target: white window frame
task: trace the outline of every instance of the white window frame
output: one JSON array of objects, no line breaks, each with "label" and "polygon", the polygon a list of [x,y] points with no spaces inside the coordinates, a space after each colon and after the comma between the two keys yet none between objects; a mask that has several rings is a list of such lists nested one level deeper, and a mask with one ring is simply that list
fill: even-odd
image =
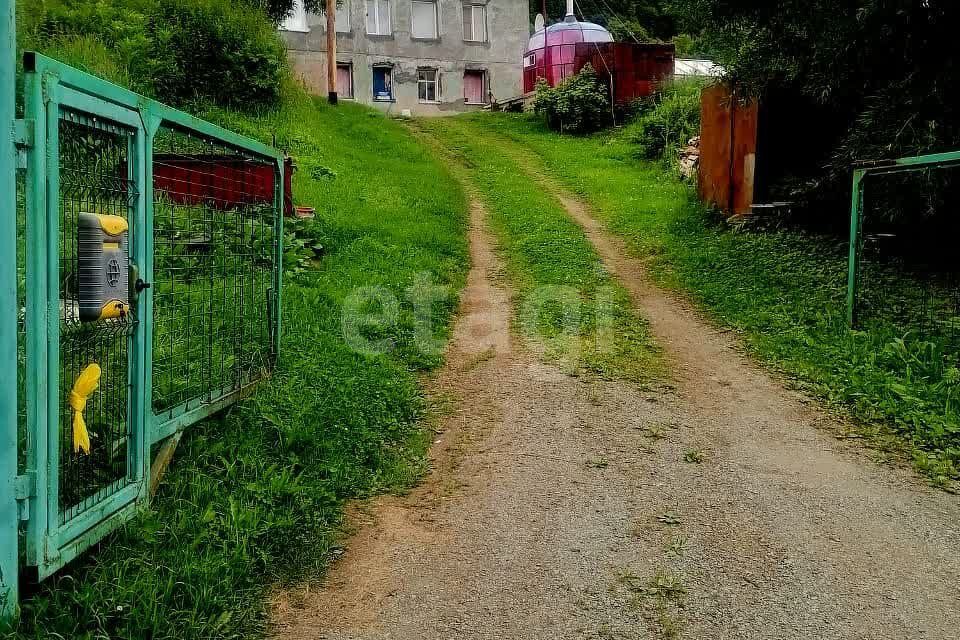
[{"label": "white window frame", "polygon": [[[461,8],[464,18],[461,22],[465,27],[466,21],[466,13],[470,12],[470,19],[471,33],[468,35],[464,29],[463,40],[467,42],[471,42],[484,43],[489,41],[489,31],[487,21],[487,6],[483,3],[467,1],[462,3]],[[483,38],[477,38],[477,17],[478,9],[482,16]]]},{"label": "white window frame", "polygon": [[[365,0],[365,27],[367,35],[382,36],[390,36],[393,32],[392,27],[393,13],[392,0]],[[385,2],[387,10],[386,25],[381,24],[380,17],[379,6],[381,2]],[[372,32],[369,30],[370,18],[369,10],[371,2],[374,6],[374,11],[373,18],[376,30]]]},{"label": "white window frame", "polygon": [[[411,15],[410,34],[412,39],[421,40],[436,40],[440,38],[440,10],[438,0],[411,0],[410,6],[411,8]],[[414,12],[413,7],[417,4],[427,4],[432,5],[433,9],[434,23],[434,27],[433,34],[429,36],[419,35],[415,35],[414,31]]]},{"label": "white window frame", "polygon": [[[352,29],[350,11],[350,0],[338,0],[343,6],[335,6],[335,33],[351,33]],[[321,23],[321,27],[325,32],[326,28],[326,18],[321,14],[324,19]],[[341,24],[341,19],[345,21],[345,25]]]},{"label": "white window frame", "polygon": [[[422,67],[417,69],[418,102],[422,104],[438,104],[442,102],[441,79],[440,69],[432,67]],[[421,96],[421,86],[428,86],[432,83],[434,90],[434,99],[431,100]],[[433,80],[428,80],[421,77],[421,73],[433,72]],[[426,91],[424,91],[424,96],[426,95]]]}]

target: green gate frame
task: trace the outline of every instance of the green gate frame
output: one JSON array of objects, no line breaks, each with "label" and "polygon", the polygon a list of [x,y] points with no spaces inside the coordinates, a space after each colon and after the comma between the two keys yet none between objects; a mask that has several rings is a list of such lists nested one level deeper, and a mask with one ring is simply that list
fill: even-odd
[{"label": "green gate frame", "polygon": [[131,261],[139,265],[147,282],[153,277],[153,143],[162,125],[240,150],[271,164],[274,168],[273,291],[270,341],[274,356],[279,355],[283,224],[283,155],[273,148],[177,110],[36,53],[24,55],[24,118],[16,121],[15,100],[16,77],[14,0],[0,0],[3,20],[0,24],[0,124],[0,367],[17,366],[17,271],[16,172],[18,156],[26,158],[26,279],[27,300],[25,314],[27,458],[24,472],[18,476],[17,376],[4,376],[0,384],[0,621],[16,615],[21,556],[18,546],[21,526],[27,526],[23,557],[39,579],[50,575],[140,510],[149,501],[150,447],[231,404],[251,391],[256,381],[239,388],[230,387],[188,401],[157,416],[152,404],[153,292],[149,289],[140,294],[137,326],[131,340],[130,424],[132,432],[128,484],[61,526],[56,519],[58,444],[48,437],[50,422],[61,412],[59,392],[59,282],[56,276],[59,268],[59,153],[56,135],[62,105],[133,130],[129,171],[139,193],[132,209]]},{"label": "green gate frame", "polygon": [[863,247],[863,216],[867,178],[877,176],[920,171],[931,168],[944,169],[960,166],[960,151],[909,157],[891,160],[870,161],[857,164],[854,168],[852,184],[849,254],[848,258],[847,307],[847,321],[850,329],[858,327],[858,307],[860,283],[860,264]]},{"label": "green gate frame", "polygon": [[[0,0],[0,256],[8,257],[0,260],[0,367],[17,362],[17,274],[16,259],[7,258],[16,255],[16,153],[16,81],[15,0]],[[0,623],[17,612],[19,563],[18,554],[19,514],[18,498],[18,472],[17,377],[7,375],[0,379]]]}]

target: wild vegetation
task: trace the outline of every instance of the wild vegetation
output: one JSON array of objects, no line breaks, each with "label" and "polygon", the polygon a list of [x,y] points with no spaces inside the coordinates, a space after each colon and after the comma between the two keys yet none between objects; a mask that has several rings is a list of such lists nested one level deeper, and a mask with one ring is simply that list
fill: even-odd
[{"label": "wild vegetation", "polygon": [[[653,274],[662,284],[688,292],[722,324],[737,330],[751,350],[795,384],[855,418],[861,433],[870,437],[880,458],[906,449],[918,467],[940,486],[950,487],[960,468],[960,376],[938,348],[885,322],[874,323],[860,331],[850,332],[845,321],[846,246],[831,236],[784,229],[761,232],[734,232],[698,202],[690,188],[664,172],[663,164],[638,161],[629,128],[572,139],[556,135],[531,116],[501,115],[471,118],[471,126],[484,133],[473,136],[500,147],[506,155],[540,163],[590,203],[609,229],[625,238],[638,255],[648,259]],[[916,285],[907,280],[899,285],[905,289]]]},{"label": "wild vegetation", "polygon": [[[776,177],[778,191],[786,199],[809,202],[805,215],[831,219],[841,228],[845,220],[850,168],[854,161],[890,158],[960,148],[960,116],[957,83],[953,81],[958,57],[953,41],[960,16],[960,4],[932,0],[868,1],[796,0],[774,3],[720,0],[677,0],[672,7],[678,20],[689,32],[700,34],[740,91],[760,97],[784,121],[784,142],[791,145],[791,152],[804,160],[792,171]],[[915,189],[910,215],[915,218],[926,213],[919,201],[930,200],[930,189]]]},{"label": "wild vegetation", "polygon": [[39,48],[55,56],[69,59],[79,68],[87,68],[144,94],[161,98],[166,104],[194,107],[207,102],[249,111],[273,105],[280,101],[282,86],[289,76],[285,49],[272,24],[254,9],[226,0],[101,0],[92,3],[81,0],[41,0],[37,2],[18,3],[19,44],[22,49]]},{"label": "wild vegetation", "polygon": [[700,94],[703,87],[703,81],[695,80],[680,80],[662,85],[657,93],[650,97],[635,102],[633,119],[624,128],[624,137],[637,145],[636,156],[647,159],[675,159],[676,151],[695,136],[699,135],[700,127]]},{"label": "wild vegetation", "polygon": [[[669,41],[673,39],[683,53],[693,53],[697,46],[690,35],[678,36],[680,26],[677,20],[675,11],[670,0],[575,0],[575,10],[577,15],[589,21],[605,26],[619,41],[628,42],[641,41]],[[534,0],[530,2],[531,19],[545,8],[550,22],[562,19],[566,10],[566,0]]]},{"label": "wild vegetation", "polygon": [[[216,418],[190,428],[150,510],[23,597],[17,638],[232,638],[264,634],[268,593],[275,583],[316,576],[337,552],[343,501],[380,492],[403,491],[423,473],[429,438],[423,427],[430,414],[416,377],[441,363],[441,351],[422,348],[425,326],[433,326],[432,342],[442,345],[466,268],[464,201],[457,183],[400,126],[369,110],[345,104],[335,110],[310,98],[287,81],[286,67],[275,68],[269,52],[282,49],[269,21],[254,11],[214,0],[23,4],[35,21],[25,20],[22,44],[156,96],[191,105],[202,117],[289,151],[299,163],[293,187],[297,202],[318,208],[316,220],[288,224],[281,358],[277,371],[253,397]],[[164,39],[154,18],[130,16],[141,9],[152,17],[168,9],[205,32],[193,32],[202,45],[233,59],[213,61],[223,69],[251,69],[253,77],[269,78],[269,91],[244,86],[264,99],[243,103],[257,113],[234,110],[241,95],[228,86],[213,92],[213,77],[201,77],[196,91],[171,89],[185,51],[165,53],[173,68],[140,67],[131,51],[147,52],[161,40],[172,49],[201,45]],[[379,347],[365,350],[348,341],[343,326],[345,308],[355,311],[353,338]],[[435,291],[430,307],[417,307],[410,288],[429,286]],[[233,28],[245,30],[243,47],[212,40]],[[382,314],[382,295],[396,300],[396,315]],[[245,47],[259,47],[257,34],[269,35],[258,54],[247,57]],[[357,297],[358,288],[378,295]],[[117,35],[133,25],[140,31]]]},{"label": "wild vegetation", "polygon": [[593,132],[610,125],[612,121],[611,105],[607,87],[598,77],[592,66],[588,63],[576,74],[564,80],[555,87],[550,87],[543,78],[538,79],[535,96],[532,107],[535,112],[543,117],[551,129],[564,133],[580,134]]}]

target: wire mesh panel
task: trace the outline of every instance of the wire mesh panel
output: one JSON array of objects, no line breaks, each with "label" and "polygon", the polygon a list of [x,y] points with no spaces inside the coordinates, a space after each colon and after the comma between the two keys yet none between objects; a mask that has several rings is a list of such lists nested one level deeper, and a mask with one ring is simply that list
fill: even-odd
[{"label": "wire mesh panel", "polygon": [[153,167],[154,225],[152,403],[156,415],[173,415],[174,410],[191,401],[212,402],[261,378],[271,367],[275,357],[272,340],[275,261],[276,163],[182,129],[162,126],[154,140]]},{"label": "wire mesh panel", "polygon": [[16,223],[17,232],[16,245],[17,297],[17,414],[18,436],[18,473],[22,474],[25,470],[27,430],[26,413],[27,400],[26,393],[26,200],[25,196],[26,186],[26,171],[18,168],[16,179],[17,198]]},{"label": "wire mesh panel", "polygon": [[[133,224],[130,214],[138,196],[130,162],[134,131],[70,110],[62,110],[59,126],[60,218],[59,228],[60,327],[59,498],[61,525],[131,482],[130,447],[131,442],[130,403],[131,337],[137,320],[127,312],[119,317],[85,322],[81,320],[79,219],[83,213],[120,217]],[[90,441],[89,451],[78,450],[74,424],[76,408],[70,401],[82,374],[94,364],[102,371],[97,386],[87,397],[82,411]],[[126,272],[116,276],[126,278]]]},{"label": "wire mesh panel", "polygon": [[914,340],[931,341],[946,353],[960,353],[960,264],[956,262],[955,240],[960,232],[960,219],[951,214],[960,202],[960,189],[955,184],[960,175],[956,169],[925,168],[907,172],[868,176],[864,183],[864,196],[861,212],[860,249],[856,317],[860,326],[887,327],[890,331]]}]

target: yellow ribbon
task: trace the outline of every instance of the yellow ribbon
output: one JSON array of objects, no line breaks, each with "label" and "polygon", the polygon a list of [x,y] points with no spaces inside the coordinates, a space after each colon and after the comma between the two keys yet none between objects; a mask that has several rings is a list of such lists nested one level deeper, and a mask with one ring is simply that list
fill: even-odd
[{"label": "yellow ribbon", "polygon": [[74,452],[82,452],[89,455],[91,446],[89,436],[83,414],[88,398],[98,386],[101,373],[101,368],[94,363],[87,366],[77,378],[69,395],[69,404],[73,411],[73,440]]}]

